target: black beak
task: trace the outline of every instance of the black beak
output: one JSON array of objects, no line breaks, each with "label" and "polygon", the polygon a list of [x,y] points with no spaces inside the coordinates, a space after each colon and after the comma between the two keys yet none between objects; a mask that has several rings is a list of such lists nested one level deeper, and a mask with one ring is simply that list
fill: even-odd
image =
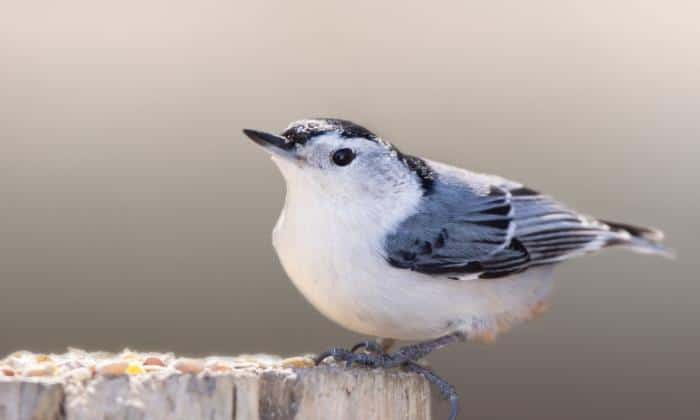
[{"label": "black beak", "polygon": [[243,133],[257,144],[265,148],[268,148],[272,146],[276,148],[288,151],[294,148],[294,143],[281,136],[260,131],[249,129],[243,129]]}]

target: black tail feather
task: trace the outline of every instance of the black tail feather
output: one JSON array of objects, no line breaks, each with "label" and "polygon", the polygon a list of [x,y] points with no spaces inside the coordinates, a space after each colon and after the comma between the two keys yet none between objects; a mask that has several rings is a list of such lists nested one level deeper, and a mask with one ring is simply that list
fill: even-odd
[{"label": "black tail feather", "polygon": [[647,253],[658,254],[670,257],[674,257],[674,252],[663,244],[664,235],[662,231],[656,229],[615,222],[600,220],[600,222],[608,226],[612,232],[620,233],[621,237],[613,238],[607,242],[607,245],[618,245],[627,246],[640,252]]},{"label": "black tail feather", "polygon": [[621,231],[629,233],[631,236],[648,240],[654,242],[659,242],[663,240],[664,236],[663,232],[659,230],[651,228],[643,227],[622,223],[608,221],[604,220],[599,220],[603,223],[607,225],[614,231]]}]

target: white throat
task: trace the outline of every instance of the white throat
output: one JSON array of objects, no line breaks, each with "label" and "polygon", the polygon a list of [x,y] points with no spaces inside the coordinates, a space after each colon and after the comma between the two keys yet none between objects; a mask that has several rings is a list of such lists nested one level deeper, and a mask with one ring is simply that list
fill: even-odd
[{"label": "white throat", "polygon": [[391,185],[373,184],[369,186],[358,184],[342,185],[318,179],[318,174],[310,170],[299,167],[296,163],[279,159],[274,159],[285,177],[287,191],[283,211],[277,228],[304,229],[294,233],[302,235],[299,242],[313,242],[313,237],[323,238],[330,245],[335,242],[359,240],[367,244],[381,239],[401,222],[414,213],[423,195],[418,180],[406,175],[404,188],[395,188]]}]

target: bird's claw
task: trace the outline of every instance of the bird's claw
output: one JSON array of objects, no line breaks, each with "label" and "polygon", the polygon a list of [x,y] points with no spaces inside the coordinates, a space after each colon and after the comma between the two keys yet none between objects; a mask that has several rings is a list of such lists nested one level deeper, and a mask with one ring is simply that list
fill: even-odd
[{"label": "bird's claw", "polygon": [[336,360],[341,360],[351,353],[349,350],[342,348],[331,348],[331,349],[320,354],[313,360],[316,366],[320,365],[323,361],[329,357],[333,357]]},{"label": "bird's claw", "polygon": [[[366,354],[377,356],[385,356],[386,354],[381,344],[376,341],[363,341],[354,345],[348,350],[340,347],[331,349],[318,355],[315,360],[315,364],[318,365],[329,357],[333,357],[337,361],[345,361],[349,367],[354,363],[365,366],[377,364],[369,360]],[[361,350],[365,350],[365,354],[358,354],[356,353]]]},{"label": "bird's claw", "polygon": [[[387,356],[367,353],[356,353],[352,350],[348,350],[343,348],[334,348],[322,353],[316,357],[314,361],[317,366],[331,356],[335,361],[345,362],[347,368],[357,365],[373,368],[385,367],[384,360]],[[354,346],[353,350],[357,350]]]},{"label": "bird's claw", "polygon": [[[399,367],[408,362],[413,360],[410,356],[400,351],[395,353],[387,354],[378,343],[371,341],[367,341],[356,344],[349,350],[342,348],[333,348],[317,356],[315,360],[316,366],[329,357],[333,357],[336,361],[345,362],[347,368],[356,365],[371,368],[383,368],[387,369]],[[362,349],[366,352],[357,352]]]}]

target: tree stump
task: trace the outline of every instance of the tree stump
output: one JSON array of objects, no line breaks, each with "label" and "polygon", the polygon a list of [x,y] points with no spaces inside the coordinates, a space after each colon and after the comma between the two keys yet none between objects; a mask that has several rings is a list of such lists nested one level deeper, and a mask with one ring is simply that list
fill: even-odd
[{"label": "tree stump", "polygon": [[123,352],[119,355],[72,350],[62,355],[40,355],[27,352],[15,353],[0,362],[0,420],[117,420],[121,419],[158,420],[186,419],[229,420],[392,420],[430,420],[430,386],[421,376],[399,371],[368,370],[360,368],[348,369],[335,365],[313,366],[310,357],[300,357],[286,359],[265,355],[195,359],[179,359],[170,354]]}]

